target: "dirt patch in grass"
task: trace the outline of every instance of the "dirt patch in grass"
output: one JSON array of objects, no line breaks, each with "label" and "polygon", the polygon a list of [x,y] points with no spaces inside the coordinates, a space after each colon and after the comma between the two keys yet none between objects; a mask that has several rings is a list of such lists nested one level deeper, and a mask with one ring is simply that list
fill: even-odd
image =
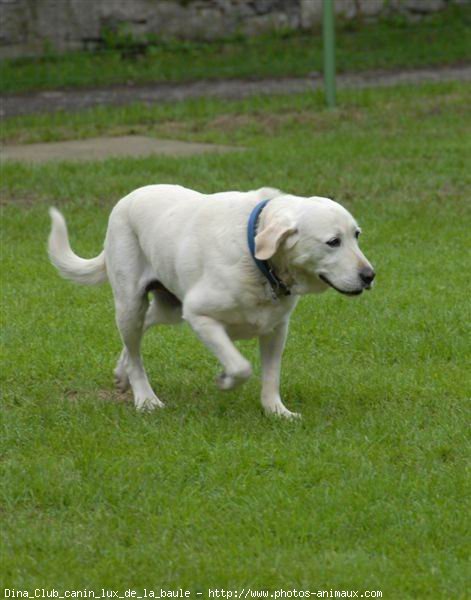
[{"label": "dirt patch in grass", "polygon": [[[132,396],[130,392],[122,393],[114,389],[98,389],[95,394],[94,394],[99,401],[108,402],[119,404],[132,404]],[[71,402],[80,402],[84,394],[81,390],[70,389],[64,393],[64,397]]]},{"label": "dirt patch in grass", "polygon": [[102,401],[107,402],[122,404],[132,404],[132,396],[131,392],[127,392],[123,393],[117,390],[113,389],[102,389],[98,390],[96,394],[98,399]]},{"label": "dirt patch in grass", "polygon": [[41,199],[40,197],[32,195],[21,195],[6,193],[2,190],[0,193],[0,207],[4,207],[10,205],[19,206],[23,208],[28,208],[33,206],[37,204]]}]

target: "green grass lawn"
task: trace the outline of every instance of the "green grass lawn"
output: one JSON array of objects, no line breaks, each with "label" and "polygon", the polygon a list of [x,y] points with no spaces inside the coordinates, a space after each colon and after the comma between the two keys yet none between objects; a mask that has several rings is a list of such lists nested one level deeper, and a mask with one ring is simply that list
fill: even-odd
[{"label": "green grass lawn", "polygon": [[[321,94],[248,99],[243,102],[199,101],[173,106],[99,109],[78,115],[29,117],[6,122],[5,139],[39,140],[77,135],[136,131],[199,140],[240,144],[246,149],[236,153],[185,158],[114,159],[99,163],[28,166],[12,164],[2,166],[2,427],[1,446],[2,586],[23,589],[46,588],[135,590],[182,587],[190,590],[225,589],[381,590],[384,598],[464,598],[469,590],[469,426],[471,387],[469,380],[469,309],[470,153],[469,84],[436,84],[417,87],[341,92],[339,111],[324,110]],[[287,407],[304,414],[301,423],[270,420],[261,414],[257,376],[237,392],[220,393],[213,383],[218,364],[187,328],[155,329],[146,337],[144,353],[150,379],[167,408],[149,415],[136,414],[129,400],[113,390],[112,370],[120,348],[109,287],[83,288],[60,279],[47,261],[48,205],[57,205],[68,218],[73,248],[83,256],[95,256],[101,248],[110,209],[121,196],[139,185],[160,182],[178,183],[206,191],[274,186],[299,195],[330,195],[348,206],[363,227],[362,248],[378,270],[374,291],[354,300],[334,293],[303,298],[294,315],[283,364],[282,390]],[[241,347],[259,372],[256,342],[244,342]]]},{"label": "green grass lawn", "polygon": [[[306,33],[281,32],[249,38],[239,36],[208,43],[152,40],[143,55],[135,57],[132,51],[142,42],[124,34],[106,37],[107,43],[101,52],[73,52],[62,55],[48,52],[42,58],[5,60],[0,63],[0,92],[14,92],[67,87],[100,86],[110,84],[145,83],[155,81],[179,81],[217,78],[287,76],[304,76],[314,71],[322,71],[322,36],[320,28]],[[456,6],[412,23],[401,17],[373,23],[345,22],[337,21],[337,64],[339,71],[354,71],[374,69],[410,68],[433,65],[445,65],[469,60],[471,55],[471,6]]]}]

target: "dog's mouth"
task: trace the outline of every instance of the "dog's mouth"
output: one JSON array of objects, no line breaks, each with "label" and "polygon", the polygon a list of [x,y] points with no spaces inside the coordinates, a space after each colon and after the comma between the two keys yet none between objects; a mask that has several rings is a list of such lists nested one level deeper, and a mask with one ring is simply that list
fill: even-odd
[{"label": "dog's mouth", "polygon": [[354,296],[362,294],[363,290],[363,288],[357,290],[349,291],[343,290],[335,286],[326,276],[322,274],[318,274],[318,277],[327,284],[334,289],[340,293],[350,296]]}]

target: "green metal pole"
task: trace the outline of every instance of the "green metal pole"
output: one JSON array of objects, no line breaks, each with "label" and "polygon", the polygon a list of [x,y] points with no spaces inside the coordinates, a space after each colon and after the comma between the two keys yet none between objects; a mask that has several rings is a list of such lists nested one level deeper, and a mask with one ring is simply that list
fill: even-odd
[{"label": "green metal pole", "polygon": [[323,37],[324,59],[324,69],[325,91],[326,103],[329,108],[335,107],[336,101],[335,76],[335,38],[334,15],[334,0],[323,0]]}]

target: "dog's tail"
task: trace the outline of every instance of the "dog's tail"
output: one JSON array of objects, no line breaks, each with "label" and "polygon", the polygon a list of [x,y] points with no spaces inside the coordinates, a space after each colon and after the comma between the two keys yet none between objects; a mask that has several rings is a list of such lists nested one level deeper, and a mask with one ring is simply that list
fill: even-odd
[{"label": "dog's tail", "polygon": [[103,283],[108,280],[105,263],[104,250],[97,257],[90,259],[84,259],[76,255],[71,248],[69,241],[66,223],[62,214],[56,208],[50,208],[49,212],[52,222],[51,230],[48,241],[48,251],[49,257],[52,263],[58,270],[62,277],[78,283],[89,285],[95,285]]}]

